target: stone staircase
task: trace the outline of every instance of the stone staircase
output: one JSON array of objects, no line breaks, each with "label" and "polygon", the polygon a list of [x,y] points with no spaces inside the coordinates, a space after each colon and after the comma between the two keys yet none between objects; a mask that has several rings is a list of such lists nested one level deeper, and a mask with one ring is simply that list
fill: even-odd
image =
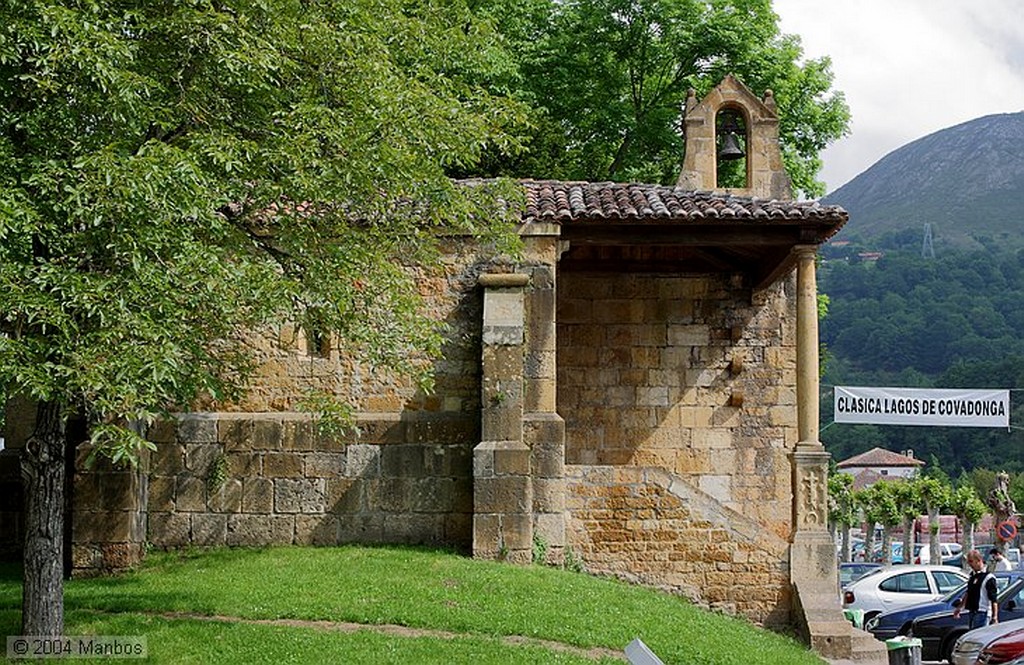
[{"label": "stone staircase", "polygon": [[815,585],[803,585],[794,583],[796,605],[794,609],[799,630],[804,633],[803,637],[813,650],[834,665],[888,665],[887,651],[884,644],[865,631],[855,628],[843,615],[834,592],[813,590]]}]

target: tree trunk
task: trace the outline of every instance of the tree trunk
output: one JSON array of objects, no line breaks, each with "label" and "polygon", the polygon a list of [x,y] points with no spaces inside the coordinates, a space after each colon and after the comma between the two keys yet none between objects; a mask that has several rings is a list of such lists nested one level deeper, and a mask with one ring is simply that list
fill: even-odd
[{"label": "tree trunk", "polygon": [[58,636],[63,633],[63,557],[65,449],[64,422],[59,404],[51,402],[40,402],[37,407],[37,418],[34,432],[27,441],[21,457],[21,466],[25,495],[25,530],[22,635]]},{"label": "tree trunk", "polygon": [[840,562],[848,562],[852,560],[851,524],[841,524],[841,541]]},{"label": "tree trunk", "polygon": [[865,534],[864,561],[873,561],[873,557],[875,541],[875,531],[876,523],[869,521],[867,523],[867,530]]},{"label": "tree trunk", "polygon": [[911,557],[913,551],[914,539],[914,532],[913,530],[915,518],[911,516],[904,516],[903,521],[903,534],[902,543],[904,563],[915,563]]},{"label": "tree trunk", "polygon": [[893,563],[892,558],[892,527],[888,525],[883,525],[882,550],[882,557],[881,562],[885,565],[890,565]]},{"label": "tree trunk", "polygon": [[939,505],[928,506],[930,543],[930,560],[932,564],[942,564],[941,553],[941,526]]},{"label": "tree trunk", "polygon": [[975,539],[974,541],[975,524],[964,519],[963,524],[963,553],[964,557],[962,563],[962,567],[967,568],[966,557],[967,553],[975,549]]}]

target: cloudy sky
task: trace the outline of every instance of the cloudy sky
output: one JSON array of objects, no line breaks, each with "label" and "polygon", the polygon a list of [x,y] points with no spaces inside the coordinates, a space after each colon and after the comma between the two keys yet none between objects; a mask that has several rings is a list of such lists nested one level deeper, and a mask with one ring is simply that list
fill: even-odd
[{"label": "cloudy sky", "polygon": [[835,78],[834,87],[844,92],[852,113],[851,133],[823,152],[824,167],[821,175],[830,193],[872,165],[888,153],[920,137],[963,122],[995,113],[1024,111],[1024,0],[773,0],[783,32],[800,35],[806,57],[831,56]]}]

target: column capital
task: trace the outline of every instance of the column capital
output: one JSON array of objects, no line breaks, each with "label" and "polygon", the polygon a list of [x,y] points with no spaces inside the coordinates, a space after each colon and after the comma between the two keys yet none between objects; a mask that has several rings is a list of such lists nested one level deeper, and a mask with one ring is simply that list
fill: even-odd
[{"label": "column capital", "polygon": [[816,258],[819,249],[818,245],[795,245],[792,249],[792,253],[801,258]]}]

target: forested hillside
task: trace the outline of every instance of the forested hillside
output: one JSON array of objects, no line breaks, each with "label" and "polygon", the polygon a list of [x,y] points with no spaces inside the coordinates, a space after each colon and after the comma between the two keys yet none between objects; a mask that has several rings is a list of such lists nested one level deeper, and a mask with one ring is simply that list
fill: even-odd
[{"label": "forested hillside", "polygon": [[858,260],[856,255],[824,261],[820,273],[820,290],[830,297],[829,313],[821,324],[821,337],[826,349],[826,365],[822,383],[822,441],[838,460],[877,446],[899,451],[912,448],[917,456],[941,467],[952,476],[979,466],[1024,472],[1024,432],[1013,428],[1024,420],[1024,393],[1011,392],[1011,430],[846,425],[832,423],[832,385],[959,388],[974,387],[1024,389],[1024,251],[994,247],[985,251],[945,251],[930,259],[922,258],[919,245],[887,252],[877,261]]}]

